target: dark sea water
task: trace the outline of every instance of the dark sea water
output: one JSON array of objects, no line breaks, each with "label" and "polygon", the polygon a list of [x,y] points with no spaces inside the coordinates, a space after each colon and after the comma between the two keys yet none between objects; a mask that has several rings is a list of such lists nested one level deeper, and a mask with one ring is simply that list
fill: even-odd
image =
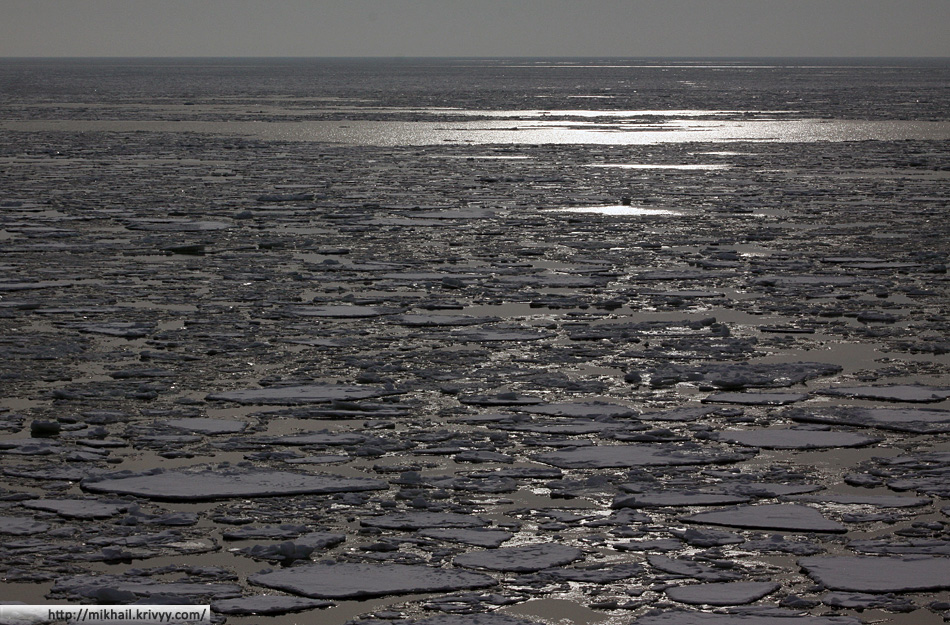
[{"label": "dark sea water", "polygon": [[651,625],[666,624],[937,625],[950,618],[950,220],[950,59],[1,59],[0,64],[0,602],[211,604],[216,623],[280,625]]}]

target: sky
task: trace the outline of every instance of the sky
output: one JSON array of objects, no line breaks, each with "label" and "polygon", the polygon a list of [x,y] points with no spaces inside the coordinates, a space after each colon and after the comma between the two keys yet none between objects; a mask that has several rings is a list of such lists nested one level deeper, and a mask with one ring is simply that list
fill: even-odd
[{"label": "sky", "polygon": [[950,57],[950,0],[0,0],[0,57],[69,56],[301,56],[306,57],[397,56],[508,57],[581,56],[596,57],[929,56]]}]

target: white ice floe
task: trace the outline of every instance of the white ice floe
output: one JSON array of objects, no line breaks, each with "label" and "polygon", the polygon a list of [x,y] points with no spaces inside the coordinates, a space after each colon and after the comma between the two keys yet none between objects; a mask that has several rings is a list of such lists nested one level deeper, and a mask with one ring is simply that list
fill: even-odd
[{"label": "white ice floe", "polygon": [[794,409],[789,411],[788,415],[791,419],[802,422],[826,423],[868,427],[904,432],[936,434],[950,432],[950,410],[915,408],[876,408],[843,407],[839,408],[824,408],[817,410]]},{"label": "white ice floe", "polygon": [[162,425],[172,428],[209,435],[238,434],[244,431],[248,425],[246,422],[233,419],[222,419],[202,417],[190,417],[188,418],[172,419],[158,422]]},{"label": "white ice floe", "polygon": [[677,602],[693,605],[709,605],[722,606],[741,605],[751,603],[772,593],[780,588],[780,584],[769,582],[722,582],[676,586],[666,589],[667,596]]},{"label": "white ice floe", "polygon": [[823,557],[801,558],[798,563],[811,578],[833,590],[874,593],[931,591],[950,588],[950,557],[911,556],[893,557],[853,556]]},{"label": "white ice floe", "polygon": [[836,387],[821,389],[815,392],[823,395],[848,397],[886,401],[917,403],[926,403],[939,402],[950,398],[950,389],[919,385],[892,385],[888,386],[870,386]]},{"label": "white ice floe", "polygon": [[466,528],[483,527],[490,524],[490,520],[474,515],[453,513],[429,512],[405,512],[379,516],[366,516],[360,520],[362,526],[392,529],[411,530],[427,528]]},{"label": "white ice floe", "polygon": [[454,559],[454,564],[461,567],[513,572],[530,572],[565,565],[583,558],[585,554],[579,549],[555,543],[541,543],[465,553],[458,556]]},{"label": "white ice floe", "polygon": [[767,449],[814,449],[844,447],[861,447],[880,442],[880,438],[872,437],[849,432],[812,430],[789,428],[775,428],[771,429],[743,430],[726,430],[715,434],[715,439],[721,441],[735,443],[746,446]]},{"label": "white ice floe", "polygon": [[612,503],[612,508],[624,508],[673,507],[731,505],[746,503],[751,499],[746,496],[720,493],[691,491],[657,491],[617,496]]},{"label": "white ice floe", "polygon": [[84,519],[102,519],[115,516],[128,510],[129,504],[110,502],[105,502],[92,499],[37,499],[25,501],[21,504],[27,508],[52,512],[65,518]]},{"label": "white ice floe", "polygon": [[743,405],[784,405],[799,402],[808,398],[808,394],[800,393],[745,393],[725,392],[712,394],[703,399],[703,403],[727,403]]},{"label": "white ice floe", "polygon": [[637,415],[637,411],[629,406],[615,403],[593,401],[589,402],[572,402],[545,404],[520,408],[521,412],[546,415],[594,419],[632,417]]},{"label": "white ice floe", "polygon": [[86,479],[80,484],[85,491],[139,496],[149,499],[171,501],[200,501],[235,498],[247,498],[379,490],[385,490],[390,486],[381,480],[333,475],[317,475],[265,470],[205,470],[196,471],[176,470],[156,470],[144,473]]},{"label": "white ice floe", "polygon": [[487,575],[473,572],[419,565],[386,564],[336,563],[303,565],[272,571],[265,571],[249,576],[248,581],[252,584],[282,590],[307,597],[331,599],[357,599],[390,595],[441,592],[491,587],[497,584],[495,579]]},{"label": "white ice floe", "polygon": [[481,547],[490,548],[500,547],[504,543],[515,535],[507,531],[476,527],[470,528],[437,528],[421,529],[417,534],[424,537]]},{"label": "white ice floe", "polygon": [[816,509],[806,506],[794,504],[762,504],[759,505],[738,506],[734,508],[702,512],[681,518],[686,522],[730,526],[743,528],[785,530],[790,531],[843,533],[847,531],[846,527],[825,517]]},{"label": "white ice floe", "polygon": [[326,318],[368,318],[397,314],[399,309],[374,306],[335,304],[299,306],[288,309],[290,313],[296,316]]},{"label": "white ice floe", "polygon": [[536,455],[535,460],[561,468],[614,468],[644,466],[671,466],[731,463],[746,459],[751,455],[723,450],[666,444],[630,444],[626,445],[594,445],[587,447],[578,447]]},{"label": "white ice floe", "polygon": [[334,605],[332,601],[282,595],[254,595],[232,599],[224,599],[215,601],[210,605],[213,611],[220,614],[233,615],[276,615],[328,607]]},{"label": "white ice floe", "polygon": [[320,384],[308,384],[310,385],[268,387],[259,389],[246,389],[213,393],[207,396],[208,401],[230,401],[243,404],[284,405],[292,405],[318,403],[330,403],[338,401],[350,401],[381,397],[399,393],[394,390],[367,386]]},{"label": "white ice floe", "polygon": [[629,625],[862,625],[862,620],[845,616],[818,616],[804,615],[799,612],[787,611],[783,614],[770,613],[766,614],[754,614],[712,613],[684,611],[677,610],[642,616],[632,621]]},{"label": "white ice floe", "polygon": [[46,523],[36,521],[33,517],[15,516],[0,516],[0,535],[21,536],[27,536],[45,532],[51,527]]}]

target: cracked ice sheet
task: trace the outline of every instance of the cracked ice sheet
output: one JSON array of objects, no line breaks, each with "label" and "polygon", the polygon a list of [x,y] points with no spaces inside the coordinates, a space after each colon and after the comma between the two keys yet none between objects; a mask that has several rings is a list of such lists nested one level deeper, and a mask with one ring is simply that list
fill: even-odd
[{"label": "cracked ice sheet", "polygon": [[131,495],[157,500],[172,501],[204,501],[233,498],[282,496],[301,494],[319,494],[381,490],[389,489],[389,484],[380,480],[330,475],[316,475],[264,470],[217,470],[186,471],[180,470],[171,471],[157,470],[144,473],[125,475],[121,474],[84,480],[80,485],[86,491]]}]

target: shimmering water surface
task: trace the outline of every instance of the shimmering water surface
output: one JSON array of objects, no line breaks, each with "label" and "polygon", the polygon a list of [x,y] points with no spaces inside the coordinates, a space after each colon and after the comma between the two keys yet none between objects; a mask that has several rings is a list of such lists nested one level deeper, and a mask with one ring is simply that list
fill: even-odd
[{"label": "shimmering water surface", "polygon": [[[588,60],[490,61],[457,59],[413,60],[305,60],[301,59],[187,60],[132,60],[7,60],[0,63],[0,82],[4,106],[0,129],[23,132],[172,132],[377,146],[460,144],[633,144],[748,141],[791,142],[949,139],[950,128],[945,107],[950,66],[941,60],[762,62],[735,61],[660,63],[650,60],[592,63]],[[576,107],[581,100],[590,108]]]}]

